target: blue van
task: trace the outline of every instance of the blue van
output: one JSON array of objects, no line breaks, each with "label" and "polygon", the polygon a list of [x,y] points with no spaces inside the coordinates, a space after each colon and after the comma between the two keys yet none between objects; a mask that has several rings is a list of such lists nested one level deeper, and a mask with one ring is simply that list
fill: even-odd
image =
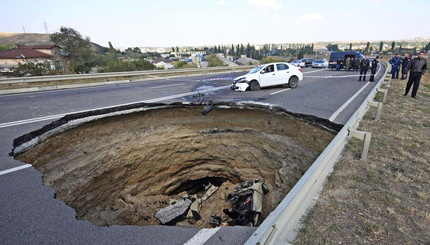
[{"label": "blue van", "polygon": [[339,58],[343,61],[342,62],[341,68],[345,68],[343,67],[343,63],[348,57],[351,59],[355,58],[364,59],[364,57],[361,53],[353,51],[350,51],[346,52],[332,52],[330,56],[329,63],[329,68],[332,68],[330,69],[335,70],[336,68],[338,58]]}]

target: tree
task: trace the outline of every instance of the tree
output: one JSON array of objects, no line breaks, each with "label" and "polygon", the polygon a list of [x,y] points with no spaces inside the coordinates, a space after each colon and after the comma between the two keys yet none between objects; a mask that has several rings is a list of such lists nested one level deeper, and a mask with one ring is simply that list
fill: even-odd
[{"label": "tree", "polygon": [[260,64],[264,64],[276,62],[283,62],[283,60],[278,58],[276,58],[272,56],[268,56],[260,60]]},{"label": "tree", "polygon": [[424,49],[422,50],[428,50],[426,51],[430,50],[430,42],[422,48]]},{"label": "tree", "polygon": [[72,28],[65,27],[61,27],[60,32],[56,32],[50,36],[50,40],[56,45],[61,47],[64,53],[69,57],[70,63],[69,67],[73,72],[78,73],[88,73],[95,64],[94,56],[94,52],[91,47],[91,40],[87,37],[84,38],[79,32]]},{"label": "tree", "polygon": [[366,53],[364,54],[369,54],[370,42],[367,42],[366,47],[364,52]]},{"label": "tree", "polygon": [[395,41],[393,41],[391,45],[391,50],[394,50],[395,48]]},{"label": "tree", "polygon": [[331,51],[340,51],[338,45],[339,44],[328,44],[327,47],[328,50]]},{"label": "tree", "polygon": [[224,65],[221,59],[214,54],[210,54],[210,55],[206,57],[206,59],[208,63],[208,67],[223,66],[224,66]]},{"label": "tree", "polygon": [[50,64],[47,62],[40,62],[36,63],[31,62],[24,64],[19,63],[17,68],[14,71],[14,75],[17,76],[23,76],[27,75],[38,76],[47,75],[50,71]]},{"label": "tree", "polygon": [[109,51],[112,53],[116,53],[117,51],[113,46],[111,42],[109,41],[108,43],[109,47]]},{"label": "tree", "polygon": [[303,48],[301,49],[300,50],[297,56],[297,59],[302,59],[304,56],[304,49]]},{"label": "tree", "polygon": [[352,43],[350,43],[349,48],[350,51],[352,51]]},{"label": "tree", "polygon": [[384,44],[383,41],[381,41],[379,47],[379,52],[382,52]]}]

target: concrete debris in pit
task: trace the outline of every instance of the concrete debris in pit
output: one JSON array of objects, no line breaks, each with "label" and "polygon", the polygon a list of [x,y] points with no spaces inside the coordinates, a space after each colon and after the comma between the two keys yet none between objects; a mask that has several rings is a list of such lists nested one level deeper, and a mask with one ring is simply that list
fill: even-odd
[{"label": "concrete debris in pit", "polygon": [[[209,222],[215,227],[220,226],[237,226],[235,225],[244,226],[250,225],[252,226],[257,225],[259,215],[261,215],[263,204],[263,195],[269,192],[268,188],[264,183],[264,179],[256,179],[244,182],[237,186],[235,188],[228,196],[226,202],[230,203],[231,207],[231,212],[228,208],[222,211],[229,217],[223,220],[220,216],[212,215],[213,220]],[[184,220],[186,218],[190,220],[189,223],[201,220],[200,211],[203,202],[215,193],[220,188],[210,183],[205,188],[205,192],[203,196],[193,195],[184,195],[182,200],[178,200],[172,199],[169,206],[160,210],[156,213],[155,217],[160,220],[161,224],[173,225],[177,222]]]},{"label": "concrete debris in pit", "polygon": [[[159,221],[160,219],[161,224],[173,224],[186,218],[193,219],[197,221],[201,219],[201,217],[199,213],[202,203],[210,197],[214,193],[218,190],[218,187],[209,183],[205,188],[205,193],[201,197],[196,194],[189,196],[190,195],[185,195],[182,200],[178,200],[172,199],[169,206],[158,211],[155,216]],[[183,215],[186,213],[187,211],[187,215]]]},{"label": "concrete debris in pit", "polygon": [[227,202],[230,202],[232,210],[224,209],[223,212],[228,215],[229,219],[223,220],[220,216],[212,215],[213,220],[210,222],[214,227],[221,226],[227,226],[225,225],[233,226],[237,225],[244,226],[250,225],[253,226],[257,225],[259,214],[260,216],[262,211],[263,205],[263,195],[269,192],[268,187],[264,183],[264,179],[256,179],[244,182],[239,185],[229,194]]},{"label": "concrete debris in pit", "polygon": [[177,202],[173,202],[172,204],[167,207],[160,210],[155,214],[155,217],[160,220],[161,224],[167,224],[172,223],[177,220],[181,218],[180,217],[184,215],[185,213],[189,208],[192,202],[191,200],[187,199],[183,200],[181,200]]},{"label": "concrete debris in pit", "polygon": [[205,194],[201,197],[200,197],[196,194],[192,195],[191,197],[193,202],[187,215],[187,218],[193,218],[197,221],[201,219],[201,217],[199,213],[201,208],[202,203],[206,200],[213,194],[218,190],[218,187],[210,183],[206,186],[205,187]]}]

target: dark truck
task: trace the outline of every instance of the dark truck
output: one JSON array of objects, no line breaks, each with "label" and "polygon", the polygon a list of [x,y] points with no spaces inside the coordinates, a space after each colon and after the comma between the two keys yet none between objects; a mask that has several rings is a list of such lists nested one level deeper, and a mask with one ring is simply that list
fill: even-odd
[{"label": "dark truck", "polygon": [[361,53],[353,51],[350,51],[346,52],[332,52],[330,56],[329,63],[329,68],[332,68],[330,69],[335,70],[336,68],[338,58],[340,58],[342,62],[341,69],[344,68],[344,61],[349,57],[350,59],[357,58],[364,59],[364,57]]}]

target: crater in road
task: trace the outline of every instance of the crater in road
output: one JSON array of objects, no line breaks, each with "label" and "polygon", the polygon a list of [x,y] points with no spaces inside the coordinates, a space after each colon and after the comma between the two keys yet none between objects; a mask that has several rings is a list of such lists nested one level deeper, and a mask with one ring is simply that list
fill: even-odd
[{"label": "crater in road", "polygon": [[240,105],[220,106],[205,116],[201,115],[202,105],[176,105],[110,114],[115,110],[68,116],[43,128],[14,140],[15,159],[31,164],[43,174],[43,182],[54,189],[57,197],[76,211],[78,219],[88,220],[98,226],[123,225],[159,225],[160,221],[156,213],[190,196],[202,200],[210,184],[216,189],[198,207],[198,216],[173,220],[170,225],[202,227],[212,227],[213,215],[226,222],[233,219],[222,210],[232,208],[231,202],[226,202],[236,186],[246,181],[262,178],[270,191],[263,197],[263,208],[258,220],[258,224],[276,207],[331,140],[335,133],[306,118],[299,119],[282,110],[259,106],[246,106]]}]

